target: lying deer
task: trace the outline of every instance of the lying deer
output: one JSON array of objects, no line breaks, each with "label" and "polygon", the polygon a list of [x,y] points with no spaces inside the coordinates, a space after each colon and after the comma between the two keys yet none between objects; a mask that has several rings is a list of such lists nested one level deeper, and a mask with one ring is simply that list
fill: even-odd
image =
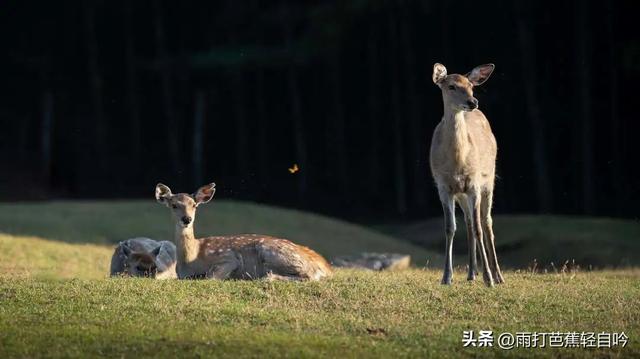
[{"label": "lying deer", "polygon": [[466,75],[453,74],[447,75],[447,70],[442,64],[436,63],[433,69],[433,81],[441,89],[444,105],[444,116],[434,131],[431,146],[430,162],[432,174],[435,180],[444,212],[446,245],[444,273],[441,284],[451,284],[452,276],[452,248],[454,235],[456,230],[455,211],[455,201],[461,207],[466,222],[469,247],[469,265],[468,280],[475,280],[476,268],[476,243],[478,247],[483,266],[483,280],[489,286],[493,286],[494,282],[503,283],[504,281],[497,259],[495,247],[491,213],[495,176],[495,165],[497,149],[496,141],[487,118],[478,108],[478,101],[473,95],[473,88],[485,82],[494,70],[494,64],[479,65]]},{"label": "lying deer", "polygon": [[112,277],[117,276],[149,277],[159,279],[165,279],[176,278],[176,248],[173,243],[166,241],[157,241],[147,238],[139,237],[121,241],[117,246],[112,256],[110,273]]},{"label": "lying deer", "polygon": [[200,187],[194,195],[184,193],[172,194],[170,188],[163,184],[157,184],[155,193],[157,201],[171,209],[175,220],[175,243],[177,247],[177,278],[252,279],[261,278],[291,280],[319,280],[330,275],[332,271],[330,266],[324,258],[314,251],[286,240],[263,235],[253,234],[208,237],[195,239],[193,226],[197,207],[212,200],[215,192],[215,183]]}]

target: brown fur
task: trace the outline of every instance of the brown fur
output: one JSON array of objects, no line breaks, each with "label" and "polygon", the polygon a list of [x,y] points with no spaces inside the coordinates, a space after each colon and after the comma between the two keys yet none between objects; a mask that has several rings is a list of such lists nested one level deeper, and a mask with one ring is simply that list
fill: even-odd
[{"label": "brown fur", "polygon": [[156,196],[159,202],[171,208],[176,220],[177,270],[179,278],[203,277],[221,279],[254,279],[259,278],[309,280],[318,280],[332,274],[331,267],[325,259],[314,251],[306,247],[297,245],[287,240],[263,235],[251,234],[209,237],[196,239],[193,233],[193,224],[197,206],[210,201],[215,192],[215,185],[202,186],[193,196],[185,194],[173,195],[167,186],[160,184],[156,188]]}]

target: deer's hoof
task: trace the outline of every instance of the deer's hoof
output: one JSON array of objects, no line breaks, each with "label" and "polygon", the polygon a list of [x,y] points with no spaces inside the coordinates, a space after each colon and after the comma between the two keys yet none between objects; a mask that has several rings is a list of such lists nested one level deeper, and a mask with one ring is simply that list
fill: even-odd
[{"label": "deer's hoof", "polygon": [[451,285],[452,281],[452,279],[450,278],[443,278],[441,282],[442,285]]}]

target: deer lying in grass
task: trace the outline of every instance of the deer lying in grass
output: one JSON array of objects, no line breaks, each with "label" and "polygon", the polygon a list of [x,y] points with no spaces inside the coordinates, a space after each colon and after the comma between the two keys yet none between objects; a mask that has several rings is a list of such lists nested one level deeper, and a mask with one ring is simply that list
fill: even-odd
[{"label": "deer lying in grass", "polygon": [[442,284],[451,284],[452,276],[452,245],[456,228],[455,213],[455,201],[462,208],[466,224],[469,247],[469,265],[468,280],[475,280],[476,268],[476,243],[479,249],[483,266],[483,279],[488,286],[493,286],[494,282],[503,283],[504,281],[497,259],[495,247],[491,213],[495,176],[495,165],[497,149],[496,141],[488,121],[484,115],[478,108],[478,101],[473,95],[473,87],[480,85],[488,79],[494,68],[493,64],[480,65],[466,75],[453,74],[447,75],[447,70],[442,64],[436,63],[433,69],[433,81],[441,89],[444,105],[444,116],[434,131],[431,146],[430,162],[432,173],[436,183],[444,212],[446,244],[445,265]]},{"label": "deer lying in grass", "polygon": [[319,280],[330,275],[332,271],[330,266],[324,258],[309,248],[295,244],[287,240],[263,235],[253,234],[208,237],[195,239],[193,226],[197,207],[212,200],[215,192],[215,183],[200,187],[194,195],[184,193],[172,194],[170,188],[163,184],[156,185],[156,200],[171,209],[175,220],[175,243],[177,247],[177,278],[250,279],[263,278],[289,280]]},{"label": "deer lying in grass", "polygon": [[166,241],[157,241],[147,238],[139,237],[121,241],[117,246],[112,256],[110,273],[112,277],[117,276],[151,277],[157,279],[166,279],[177,278],[176,269],[176,248],[173,243]]}]

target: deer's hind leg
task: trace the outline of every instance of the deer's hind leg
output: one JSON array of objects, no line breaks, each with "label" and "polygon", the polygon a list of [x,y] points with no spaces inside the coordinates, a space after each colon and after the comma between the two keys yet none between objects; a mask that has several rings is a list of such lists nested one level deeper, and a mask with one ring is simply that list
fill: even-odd
[{"label": "deer's hind leg", "polygon": [[481,216],[481,192],[479,188],[475,188],[467,193],[467,201],[472,213],[471,219],[472,219],[471,223],[473,234],[478,246],[483,266],[483,279],[486,285],[490,287],[494,285],[492,273],[483,239],[482,223]]},{"label": "deer's hind leg", "polygon": [[499,266],[495,245],[495,240],[493,230],[492,215],[491,215],[493,195],[493,188],[489,188],[484,190],[482,194],[481,207],[481,218],[484,235],[484,240],[488,258],[492,273],[496,283],[500,284],[505,282]]},{"label": "deer's hind leg", "polygon": [[269,272],[265,277],[266,280],[270,282],[273,281],[303,281],[307,279],[299,276],[291,276],[275,274],[273,272]]},{"label": "deer's hind leg", "polygon": [[472,220],[472,212],[469,208],[468,201],[465,199],[457,201],[459,204],[464,214],[464,221],[465,219],[467,237],[469,254],[468,275],[467,280],[475,280],[478,273],[477,268],[476,242],[473,235]]}]

